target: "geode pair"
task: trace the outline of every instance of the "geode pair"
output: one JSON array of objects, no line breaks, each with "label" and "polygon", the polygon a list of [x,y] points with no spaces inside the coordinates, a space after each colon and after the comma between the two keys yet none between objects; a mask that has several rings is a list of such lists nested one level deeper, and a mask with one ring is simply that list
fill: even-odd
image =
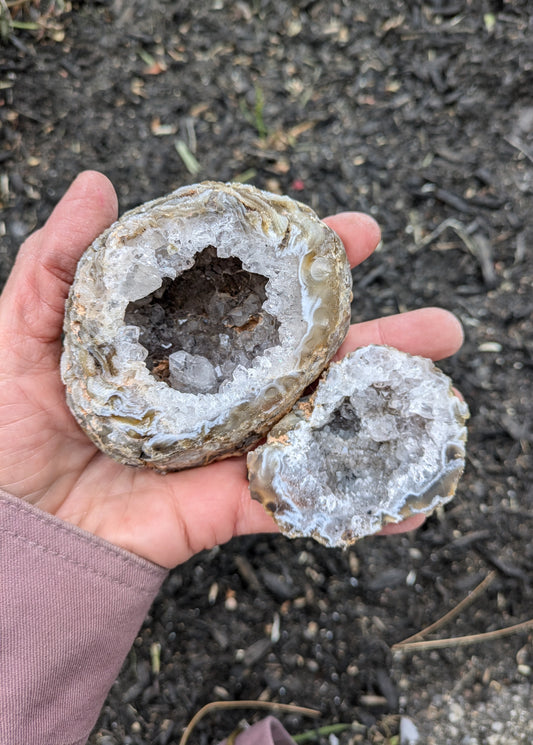
[{"label": "geode pair", "polygon": [[[128,212],[92,243],[80,260],[66,306],[64,350],[61,365],[69,408],[97,447],[122,463],[167,471],[196,466],[252,449],[294,405],[309,385],[318,378],[345,337],[350,321],[351,276],[342,242],[306,205],[244,185],[207,182],[184,188]],[[300,431],[305,411],[317,408],[322,389],[333,386],[337,400],[323,424],[310,417],[309,426],[315,433],[312,445],[288,445],[292,435],[286,419],[278,424],[287,447],[280,452],[279,436],[249,456],[251,490],[280,521],[281,529],[292,535],[310,534],[329,544],[345,544],[357,536],[378,530],[383,521],[401,519],[406,511],[431,511],[437,502],[450,498],[450,489],[434,494],[440,472],[448,473],[452,443],[455,475],[463,468],[465,411],[451,393],[448,379],[439,416],[446,418],[437,435],[426,424],[436,413],[416,413],[422,425],[417,435],[409,434],[419,443],[404,454],[410,462],[426,461],[425,447],[438,452],[411,483],[409,474],[388,470],[394,493],[403,490],[409,507],[403,508],[397,495],[392,507],[386,499],[380,465],[375,470],[376,484],[366,464],[383,460],[384,452],[353,445],[361,438],[361,413],[351,414],[353,392],[348,384],[357,370],[341,375],[331,373],[314,396],[287,415]],[[382,403],[397,426],[409,405],[407,392],[403,404]],[[306,488],[315,470],[328,488]],[[327,433],[341,417],[343,435],[335,435],[337,446]],[[356,513],[374,511],[375,519],[357,522]],[[382,351],[378,369],[388,365],[387,359],[395,350]],[[316,514],[336,515],[314,525]],[[363,481],[366,496],[360,506],[358,494]],[[299,493],[294,507],[287,508],[291,494]],[[435,397],[435,387],[426,382],[429,399]],[[425,483],[431,493],[427,499],[422,495]],[[436,372],[424,372],[432,381]],[[376,504],[368,497],[375,490]]]}]

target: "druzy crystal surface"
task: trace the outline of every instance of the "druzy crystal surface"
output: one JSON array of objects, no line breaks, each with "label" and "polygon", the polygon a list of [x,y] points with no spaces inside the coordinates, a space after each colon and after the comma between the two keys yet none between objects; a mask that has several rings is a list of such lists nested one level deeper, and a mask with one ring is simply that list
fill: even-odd
[{"label": "druzy crystal surface", "polygon": [[304,204],[245,185],[208,182],[189,186],[130,211],[96,239],[81,258],[66,306],[64,347],[61,370],[70,410],[95,444],[118,461],[165,471],[199,465],[250,449],[297,400],[307,385],[318,377],[343,340],[350,320],[351,276],[341,240]]},{"label": "druzy crystal surface", "polygon": [[271,431],[266,443],[247,455],[251,493],[272,513],[282,532],[292,536],[311,536],[328,546],[346,546],[363,536],[375,533],[386,523],[398,522],[416,513],[428,514],[452,497],[464,467],[467,407],[454,393],[449,379],[427,359],[408,355],[390,347],[371,346],[362,348],[330,366],[312,395],[300,401]]}]

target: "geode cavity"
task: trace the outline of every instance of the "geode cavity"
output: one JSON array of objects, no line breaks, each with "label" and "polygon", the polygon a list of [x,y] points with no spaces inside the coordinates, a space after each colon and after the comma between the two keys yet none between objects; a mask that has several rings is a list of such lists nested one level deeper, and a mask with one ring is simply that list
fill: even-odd
[{"label": "geode cavity", "polygon": [[412,356],[389,347],[369,345],[330,365],[311,397],[302,399],[271,431],[265,443],[248,454],[248,472],[251,492],[274,517],[282,532],[292,537],[309,536],[328,546],[347,546],[359,538],[377,532],[387,523],[398,523],[412,515],[429,513],[452,498],[465,464],[466,421],[469,409],[454,393],[450,379],[425,358]]},{"label": "geode cavity", "polygon": [[64,351],[60,365],[70,410],[97,447],[122,463],[148,466],[164,471],[199,465],[250,449],[296,401],[308,384],[318,377],[346,335],[350,317],[351,275],[340,239],[306,205],[244,185],[206,182],[189,186],[129,211],[92,243],[81,258],[66,306]]}]

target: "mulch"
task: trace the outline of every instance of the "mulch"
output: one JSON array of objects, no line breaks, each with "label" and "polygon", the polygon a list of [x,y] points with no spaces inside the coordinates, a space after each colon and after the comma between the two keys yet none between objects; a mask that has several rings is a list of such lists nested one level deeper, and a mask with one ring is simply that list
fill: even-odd
[{"label": "mulch", "polygon": [[[267,700],[319,708],[319,725],[357,721],[366,729],[335,734],[340,743],[395,743],[402,712],[421,723],[431,702],[460,688],[471,703],[483,700],[490,686],[522,682],[533,674],[518,650],[531,650],[530,630],[470,645],[409,652],[391,652],[391,647],[446,614],[495,569],[496,576],[479,598],[430,638],[484,633],[532,618],[533,534],[533,255],[533,102],[533,33],[530,2],[451,0],[405,1],[246,0],[97,1],[22,5],[0,46],[0,123],[3,145],[0,155],[0,279],[4,282],[22,239],[43,222],[73,177],[85,167],[105,171],[117,188],[122,211],[188,183],[206,179],[245,181],[302,200],[323,216],[352,208],[372,213],[383,227],[383,245],[354,275],[353,321],[435,304],[457,313],[465,328],[463,350],[443,364],[471,407],[467,469],[455,500],[414,534],[362,540],[347,552],[325,549],[312,541],[263,536],[242,538],[196,557],[170,574],[112,690],[90,741],[91,745],[176,743],[187,721],[207,702],[215,700]],[[193,735],[199,743],[215,742],[233,730],[241,716],[252,722],[264,714],[247,710],[206,716]],[[317,727],[317,722],[289,714],[282,721],[293,734]]]}]

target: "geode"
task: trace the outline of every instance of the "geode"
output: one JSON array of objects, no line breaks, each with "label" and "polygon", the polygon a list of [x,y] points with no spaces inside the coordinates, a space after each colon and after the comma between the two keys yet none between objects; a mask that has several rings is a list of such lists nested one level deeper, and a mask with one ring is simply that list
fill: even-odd
[{"label": "geode", "polygon": [[389,347],[369,345],[350,354],[338,363],[332,363],[312,395],[304,398],[271,430],[266,442],[247,455],[250,491],[274,517],[282,532],[292,537],[309,536],[328,546],[346,546],[363,536],[375,533],[388,523],[401,521],[412,515],[429,513],[452,498],[465,464],[466,421],[469,415],[467,405],[455,395],[449,378],[425,358],[412,356]]},{"label": "geode", "polygon": [[79,263],[66,306],[61,374],[66,387],[68,405],[82,428],[100,449],[122,463],[152,467],[164,471],[195,466],[251,449],[291,407],[308,385],[318,377],[345,337],[350,320],[351,276],[343,245],[337,235],[304,204],[245,185],[206,182],[186,187],[127,212],[87,248]]}]

